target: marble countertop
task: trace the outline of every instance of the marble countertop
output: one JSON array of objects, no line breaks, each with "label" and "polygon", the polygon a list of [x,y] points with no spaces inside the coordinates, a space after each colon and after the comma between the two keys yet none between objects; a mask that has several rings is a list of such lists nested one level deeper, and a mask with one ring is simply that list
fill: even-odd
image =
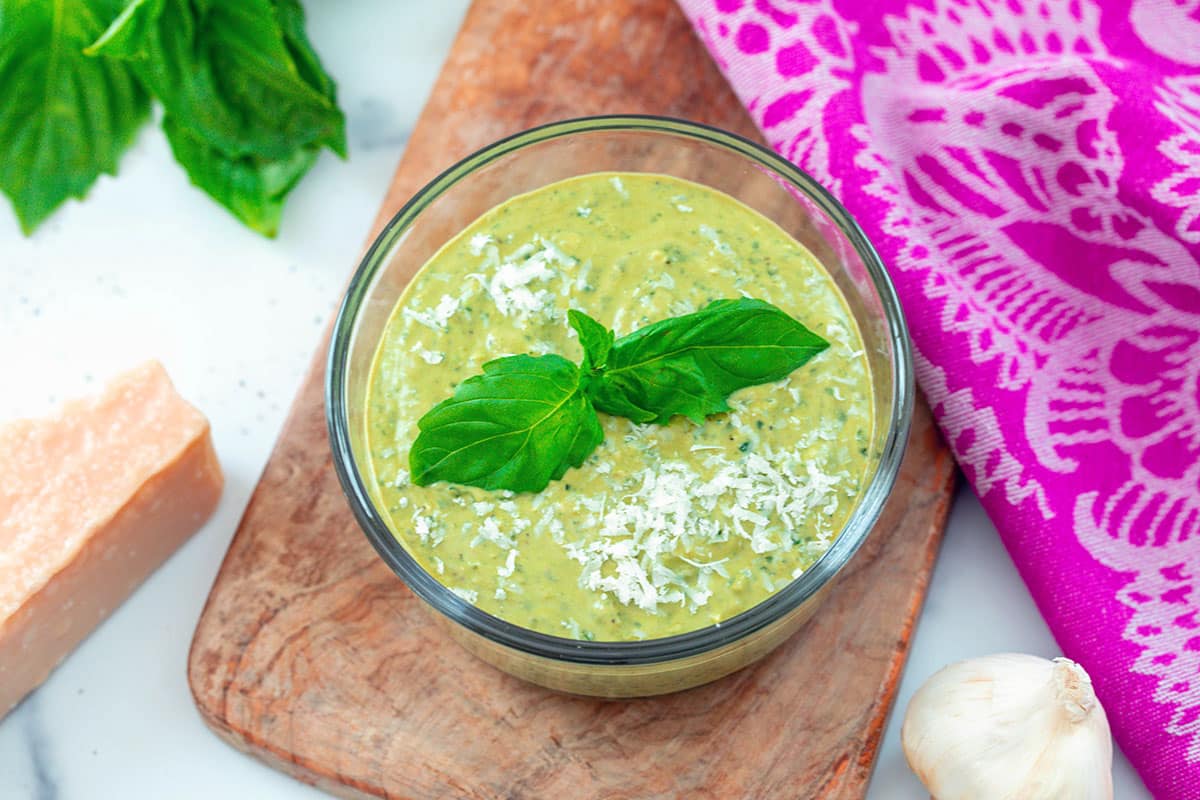
[{"label": "marble countertop", "polygon": [[[468,4],[466,0],[359,0],[353,3],[307,0],[311,37],[336,80],[348,119],[351,158],[345,163],[325,154],[288,203],[279,239],[271,242],[247,231],[186,182],[158,129],[147,128],[121,163],[120,179],[103,178],[85,202],[69,204],[30,239],[22,238],[6,204],[0,211],[0,362],[7,378],[0,396],[0,419],[42,413],[68,397],[96,390],[100,381],[148,357],[163,360],[181,392],[209,416],[228,482],[220,507],[211,521],[62,664],[45,685],[0,723],[0,797],[44,800],[237,797],[310,798],[325,796],[232,749],[207,730],[196,713],[186,684],[185,663],[191,635],[214,576],[340,290],[357,259],[382,195]],[[952,660],[999,651],[1022,651],[1051,656],[1059,652],[974,495],[964,489],[958,496],[898,698],[898,710],[927,676]],[[928,797],[903,762],[897,712],[889,723],[868,798],[879,800]],[[1148,796],[1122,756],[1117,755],[1116,797]]]}]

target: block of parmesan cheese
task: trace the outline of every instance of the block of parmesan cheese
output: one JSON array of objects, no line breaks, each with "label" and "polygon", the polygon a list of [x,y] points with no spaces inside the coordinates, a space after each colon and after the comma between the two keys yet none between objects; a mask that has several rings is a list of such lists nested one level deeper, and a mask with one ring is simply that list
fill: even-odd
[{"label": "block of parmesan cheese", "polygon": [[100,396],[70,402],[52,418],[14,421],[0,427],[0,718],[46,678],[51,670],[101,621],[208,518],[217,504],[223,483],[206,418],[177,394],[161,365],[152,361],[116,378]]}]

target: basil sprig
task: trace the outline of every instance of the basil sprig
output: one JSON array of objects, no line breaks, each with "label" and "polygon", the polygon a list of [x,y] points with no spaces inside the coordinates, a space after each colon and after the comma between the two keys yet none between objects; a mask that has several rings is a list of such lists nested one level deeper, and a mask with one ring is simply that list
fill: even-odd
[{"label": "basil sprig", "polygon": [[578,467],[604,439],[596,410],[645,423],[665,424],[677,414],[701,423],[707,416],[730,410],[726,398],[738,389],[782,379],[827,348],[829,343],[775,306],[758,299],[715,300],[699,312],[656,322],[619,339],[600,323],[578,310],[569,310],[569,322],[578,334],[585,354],[580,368],[558,355],[505,357],[484,364],[483,373],[459,384],[453,397],[441,402],[418,421],[419,434],[409,454],[411,477],[418,486],[440,481],[519,492],[537,492],[564,475],[568,467]]},{"label": "basil sprig", "polygon": [[0,0],[0,192],[9,197],[23,230],[29,234],[68,198],[82,198],[102,173],[115,174],[119,160],[149,116],[152,98],[163,106],[162,125],[173,154],[195,184],[256,231],[272,237],[278,228],[285,199],[325,148],[346,155],[345,119],[337,104],[335,87],[309,42],[300,0]]},{"label": "basil sprig", "polygon": [[441,480],[489,489],[510,489],[514,491],[540,491],[553,479],[560,479],[569,466],[579,466],[603,440],[603,432],[591,401],[581,387],[579,367],[559,355],[518,355],[486,362],[483,374],[460,383],[453,397],[440,403],[419,420],[420,434],[409,455],[412,480],[421,486]]}]

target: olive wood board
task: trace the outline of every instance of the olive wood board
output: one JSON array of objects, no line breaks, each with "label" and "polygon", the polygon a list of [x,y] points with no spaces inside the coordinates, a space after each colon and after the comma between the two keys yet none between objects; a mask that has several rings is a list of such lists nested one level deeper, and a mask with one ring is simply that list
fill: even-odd
[{"label": "olive wood board", "polygon": [[[809,625],[763,662],[710,685],[650,700],[600,701],[556,694],[504,675],[463,652],[375,553],[351,515],[332,467],[324,417],[323,382],[328,331],[317,352],[220,570],[194,636],[188,667],[189,684],[204,720],[222,739],[291,775],[340,796],[358,798],[842,798],[863,797],[943,532],[956,471],[921,399],[896,492],[878,525]],[[694,119],[761,140],[733,93],[672,0],[477,0],[469,10],[380,210],[376,232],[423,183],[469,152],[510,133],[545,122],[599,113],[651,113]]]}]

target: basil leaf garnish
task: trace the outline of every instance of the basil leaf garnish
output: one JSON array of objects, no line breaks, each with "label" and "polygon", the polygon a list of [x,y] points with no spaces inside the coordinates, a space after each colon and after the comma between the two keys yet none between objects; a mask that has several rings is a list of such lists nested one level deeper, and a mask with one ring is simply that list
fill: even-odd
[{"label": "basil leaf garnish", "polygon": [[419,434],[409,454],[412,481],[421,486],[441,480],[488,489],[506,489],[519,492],[537,492],[564,475],[569,467],[578,467],[603,440],[603,432],[593,406],[580,385],[580,369],[558,355],[516,355],[492,361],[483,366],[483,373],[459,384],[453,397],[438,404],[418,421]]},{"label": "basil leaf garnish", "polygon": [[643,422],[667,423],[673,415],[683,415],[700,424],[707,415],[728,411],[727,396],[740,389],[782,379],[827,348],[829,343],[780,309],[760,299],[716,300],[700,311],[654,323],[617,340],[607,358],[604,370],[590,381],[589,392],[596,409]]},{"label": "basil leaf garnish", "polygon": [[568,311],[569,324],[577,331],[584,352],[584,358],[581,370],[585,372],[602,369],[606,366],[608,356],[614,345],[614,333],[593,318],[578,310],[572,309]]},{"label": "basil leaf garnish", "polygon": [[677,414],[701,423],[706,416],[730,410],[726,398],[741,388],[782,379],[830,345],[777,307],[758,299],[715,300],[699,312],[661,321],[618,339],[598,321],[575,309],[568,312],[569,323],[578,334],[584,354],[581,368],[557,355],[507,357],[484,364],[484,373],[460,383],[451,399],[441,402],[418,421],[420,433],[410,453],[410,473],[418,486],[443,481],[492,489],[537,492],[564,475],[568,467],[578,467],[604,439],[596,410],[638,421],[664,424]]}]

